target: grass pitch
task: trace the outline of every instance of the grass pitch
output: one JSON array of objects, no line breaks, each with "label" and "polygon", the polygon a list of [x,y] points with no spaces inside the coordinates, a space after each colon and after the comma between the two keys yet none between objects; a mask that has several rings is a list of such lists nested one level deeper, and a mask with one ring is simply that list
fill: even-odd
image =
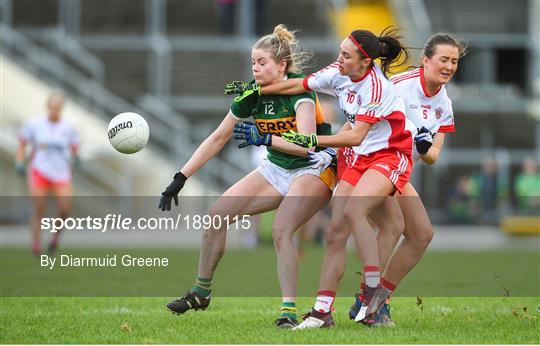
[{"label": "grass pitch", "polygon": [[[165,310],[164,305],[169,298],[72,298],[51,297],[47,298],[2,298],[0,343],[55,343],[99,344],[106,343],[122,344],[157,343],[222,344],[298,344],[370,344],[381,343],[462,344],[485,343],[524,344],[539,343],[540,324],[537,298],[423,298],[420,305],[416,298],[396,298],[392,299],[393,318],[398,326],[391,328],[368,328],[348,320],[347,313],[352,298],[337,298],[335,315],[337,327],[333,329],[300,331],[278,330],[271,324],[279,309],[280,298],[215,298],[207,311],[190,311],[180,316],[173,315]],[[313,302],[313,298],[303,298],[299,300],[300,311],[307,310]]]},{"label": "grass pitch", "polygon": [[[296,332],[276,329],[272,322],[279,315],[280,299],[273,247],[262,247],[254,250],[228,251],[216,272],[212,303],[207,311],[188,311],[185,315],[177,316],[166,311],[165,305],[171,298],[183,294],[193,283],[198,257],[198,250],[146,249],[122,250],[84,249],[62,250],[76,256],[99,256],[129,253],[135,256],[167,256],[171,262],[168,268],[61,268],[53,270],[41,268],[38,261],[30,255],[29,249],[3,248],[0,254],[0,343],[53,344],[69,343],[86,344],[114,343],[119,344],[159,343],[224,344],[354,344],[397,343],[446,344],[502,343],[540,344],[540,288],[539,281],[540,253],[536,251],[430,252],[401,284],[391,302],[392,316],[397,325],[393,328],[368,328],[349,321],[347,311],[353,300],[352,296],[358,285],[358,276],[353,273],[360,267],[353,252],[349,253],[347,267],[335,304],[335,316],[337,327],[331,330],[313,330]],[[299,297],[297,305],[299,313],[307,312],[314,302],[323,250],[319,248],[306,248],[305,257],[301,262],[298,287]]]}]

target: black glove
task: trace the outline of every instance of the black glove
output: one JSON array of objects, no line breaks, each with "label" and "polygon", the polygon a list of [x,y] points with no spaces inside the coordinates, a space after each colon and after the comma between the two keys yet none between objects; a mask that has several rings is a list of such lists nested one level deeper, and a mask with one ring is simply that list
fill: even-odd
[{"label": "black glove", "polygon": [[186,182],[187,178],[183,173],[179,172],[174,175],[173,181],[166,187],[165,192],[162,192],[162,196],[157,207],[163,211],[167,211],[171,210],[171,202],[174,198],[175,205],[178,206],[178,194],[181,190]]},{"label": "black glove", "polygon": [[423,127],[419,130],[414,138],[414,140],[417,152],[421,155],[425,155],[428,151],[431,146],[432,146],[432,142],[433,134],[426,127],[422,126]]}]

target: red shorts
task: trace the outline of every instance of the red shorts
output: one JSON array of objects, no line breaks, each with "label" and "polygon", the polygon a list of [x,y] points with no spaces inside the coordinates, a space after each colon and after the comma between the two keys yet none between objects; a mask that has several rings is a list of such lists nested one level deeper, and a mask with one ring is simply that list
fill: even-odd
[{"label": "red shorts", "polygon": [[342,148],[339,153],[337,166],[338,170],[338,180],[343,180],[356,187],[356,185],[364,173],[369,169],[373,169],[378,171],[388,178],[400,193],[408,182],[413,168],[412,154],[406,154],[394,149],[386,149],[367,155],[359,155],[355,162],[354,157],[354,151],[350,148]]},{"label": "red shorts", "polygon": [[30,188],[47,188],[62,187],[70,184],[70,180],[54,181],[48,178],[43,175],[37,170],[35,168],[31,168],[30,173],[28,178],[29,182]]}]

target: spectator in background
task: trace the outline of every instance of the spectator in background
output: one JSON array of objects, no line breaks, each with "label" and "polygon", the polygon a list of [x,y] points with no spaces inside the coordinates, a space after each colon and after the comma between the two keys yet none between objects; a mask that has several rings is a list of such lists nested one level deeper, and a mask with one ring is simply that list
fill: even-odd
[{"label": "spectator in background", "polygon": [[534,158],[528,157],[522,163],[522,170],[516,177],[514,181],[514,189],[518,204],[518,210],[523,213],[530,213],[536,211],[537,214],[540,207],[540,173],[538,170],[538,164]]},{"label": "spectator in background", "polygon": [[[78,158],[79,136],[72,124],[61,116],[62,109],[64,104],[64,97],[61,92],[55,91],[47,99],[47,115],[32,120],[21,129],[19,136],[20,143],[16,157],[16,169],[20,176],[26,176],[25,148],[28,143],[31,147],[32,153],[29,161],[28,178],[29,193],[33,200],[34,208],[31,222],[33,234],[32,251],[38,257],[41,253],[41,244],[40,223],[45,214],[47,198],[51,192],[55,197],[57,202],[58,213],[57,217],[64,219],[68,217],[71,208],[72,182],[71,162],[78,164]],[[59,241],[60,229],[54,234],[49,246],[49,255],[54,255]]]},{"label": "spectator in background", "polygon": [[498,165],[495,159],[488,159],[483,162],[482,170],[471,177],[471,195],[475,198],[480,209],[480,222],[487,224],[497,224],[500,216],[499,213],[499,199],[507,197],[507,189],[505,185],[498,176]]},{"label": "spectator in background", "polygon": [[448,201],[448,217],[450,223],[459,224],[467,224],[472,222],[477,214],[477,208],[472,197],[471,177],[468,175],[464,175],[459,178],[454,186],[450,191]]}]

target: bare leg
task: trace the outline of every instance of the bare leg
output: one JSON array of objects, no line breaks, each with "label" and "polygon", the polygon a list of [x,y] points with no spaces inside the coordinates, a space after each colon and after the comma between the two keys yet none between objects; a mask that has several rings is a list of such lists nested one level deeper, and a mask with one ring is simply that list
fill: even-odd
[{"label": "bare leg", "polygon": [[[230,216],[231,223],[234,216],[237,216],[257,214],[277,208],[283,197],[266,180],[259,172],[255,170],[227,190],[214,204],[210,209],[210,216],[218,215],[222,217]],[[201,242],[200,254],[198,272],[199,277],[209,278],[213,277],[216,268],[225,251],[227,225],[223,224],[221,228],[216,229],[212,228],[204,231]]]},{"label": "bare leg", "polygon": [[345,269],[346,259],[346,244],[351,232],[349,227],[343,216],[343,209],[347,201],[349,195],[352,191],[354,187],[345,181],[341,181],[338,186],[332,202],[332,213],[330,223],[325,236],[326,250],[321,270],[319,286],[319,291],[329,291],[336,292]]},{"label": "bare leg", "polygon": [[383,275],[384,278],[396,286],[418,262],[421,259],[433,237],[433,229],[425,208],[420,198],[412,185],[408,183],[403,191],[403,195],[397,198],[404,216],[405,224],[404,239],[390,260]]},{"label": "bare leg", "polygon": [[[58,217],[64,220],[69,216],[71,210],[72,192],[72,188],[71,183],[67,185],[59,186],[54,188],[53,192],[56,198],[58,211]],[[55,252],[60,237],[61,229],[57,229],[57,233],[54,233],[49,248],[49,253],[52,254]]]},{"label": "bare leg", "polygon": [[277,266],[278,276],[283,297],[295,297],[298,269],[298,254],[297,249],[293,241],[293,235],[295,231],[310,219],[313,215],[327,204],[331,197],[331,192],[328,187],[319,177],[309,174],[305,174],[295,179],[292,183],[289,191],[277,210],[274,220],[272,232],[277,258]]},{"label": "bare leg", "polygon": [[354,189],[344,209],[344,215],[353,233],[358,254],[364,266],[379,266],[379,259],[377,241],[376,236],[368,221],[367,216],[377,207],[382,204],[384,200],[394,189],[393,184],[381,173],[372,169],[366,171]]},{"label": "bare leg", "polygon": [[45,214],[47,197],[48,193],[48,189],[43,187],[38,188],[30,188],[30,194],[32,197],[34,208],[33,213],[31,218],[32,240],[32,250],[34,255],[38,256],[41,252],[41,220]]},{"label": "bare leg", "polygon": [[379,207],[375,208],[369,215],[369,219],[377,226],[378,230],[377,239],[379,255],[379,261],[381,272],[383,272],[395,246],[397,243],[404,230],[404,221],[401,209],[396,197],[387,196]]}]

